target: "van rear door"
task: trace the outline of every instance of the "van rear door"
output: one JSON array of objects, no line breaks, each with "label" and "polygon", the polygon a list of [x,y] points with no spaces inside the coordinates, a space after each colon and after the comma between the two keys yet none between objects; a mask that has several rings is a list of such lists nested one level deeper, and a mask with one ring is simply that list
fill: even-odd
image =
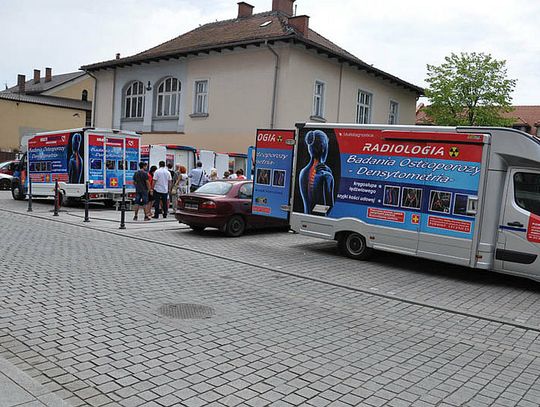
[{"label": "van rear door", "polygon": [[502,261],[503,271],[515,274],[524,274],[534,277],[540,277],[540,171],[536,170],[512,168],[508,171],[507,182],[505,190],[504,207],[499,225],[498,247],[496,251],[496,259]]}]

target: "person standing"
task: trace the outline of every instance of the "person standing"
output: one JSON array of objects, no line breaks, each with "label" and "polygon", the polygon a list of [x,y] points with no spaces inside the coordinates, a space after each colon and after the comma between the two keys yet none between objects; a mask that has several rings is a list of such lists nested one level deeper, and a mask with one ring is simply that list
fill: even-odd
[{"label": "person standing", "polygon": [[196,165],[196,168],[193,169],[189,172],[188,177],[190,180],[190,192],[193,192],[208,181],[206,175],[203,170],[202,166],[202,162],[198,161]]},{"label": "person standing", "polygon": [[185,185],[187,180],[186,169],[185,167],[179,164],[176,164],[175,169],[175,173],[170,194],[170,198],[172,202],[173,213],[176,213],[177,209],[177,205],[178,195],[185,193]]},{"label": "person standing", "polygon": [[153,207],[154,201],[154,194],[153,187],[154,183],[153,180],[153,176],[158,168],[154,165],[152,166],[151,166],[149,171],[148,173],[150,190],[149,188],[148,200],[148,204],[146,205],[147,213],[150,218],[152,214],[151,209]]},{"label": "person standing", "polygon": [[164,161],[159,161],[159,169],[155,172],[153,182],[154,180],[154,217],[155,219],[159,218],[160,210],[160,202],[163,209],[163,218],[165,219],[168,214],[168,210],[167,203],[168,193],[171,187],[172,183],[172,179],[171,175],[167,169]]},{"label": "person standing", "polygon": [[144,162],[139,162],[139,170],[134,174],[133,178],[134,184],[136,191],[136,195],[134,209],[134,216],[133,220],[136,221],[138,220],[138,216],[139,208],[143,208],[142,209],[145,215],[144,220],[149,222],[150,217],[147,206],[148,202],[148,195],[151,188],[148,173],[146,172],[147,168],[147,164]]}]

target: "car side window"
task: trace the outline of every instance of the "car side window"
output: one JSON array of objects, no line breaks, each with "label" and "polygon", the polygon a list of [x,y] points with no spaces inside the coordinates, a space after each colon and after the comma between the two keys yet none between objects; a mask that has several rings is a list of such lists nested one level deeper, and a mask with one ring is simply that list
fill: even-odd
[{"label": "car side window", "polygon": [[517,205],[522,208],[536,215],[540,215],[540,173],[533,173],[519,172],[514,174],[514,198]]},{"label": "car side window", "polygon": [[239,190],[239,198],[242,199],[250,199],[252,198],[253,184],[251,183],[247,183],[243,185],[242,185]]}]

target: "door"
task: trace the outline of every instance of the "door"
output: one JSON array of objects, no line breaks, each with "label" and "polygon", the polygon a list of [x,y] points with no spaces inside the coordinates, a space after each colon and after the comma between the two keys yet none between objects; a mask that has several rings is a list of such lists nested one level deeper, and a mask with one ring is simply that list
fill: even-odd
[{"label": "door", "polygon": [[165,146],[155,145],[150,145],[149,148],[149,170],[152,166],[156,166],[156,168],[159,168],[159,162],[161,161],[166,162],[167,158],[167,150]]},{"label": "door", "polygon": [[228,171],[229,167],[229,156],[226,154],[220,153],[216,153],[215,158],[215,167],[217,170],[218,177],[222,177],[225,172]]},{"label": "door", "polygon": [[105,184],[107,189],[121,189],[124,184],[125,153],[124,139],[110,138],[105,138]]},{"label": "door", "polygon": [[249,225],[256,228],[263,227],[266,223],[265,217],[253,215],[252,208],[253,182],[245,183],[239,188],[238,198],[241,203],[241,211],[248,221]]},{"label": "door", "polygon": [[527,169],[513,169],[508,172],[503,214],[499,227],[499,243],[496,252],[496,259],[502,261],[503,271],[540,277],[540,171]]}]

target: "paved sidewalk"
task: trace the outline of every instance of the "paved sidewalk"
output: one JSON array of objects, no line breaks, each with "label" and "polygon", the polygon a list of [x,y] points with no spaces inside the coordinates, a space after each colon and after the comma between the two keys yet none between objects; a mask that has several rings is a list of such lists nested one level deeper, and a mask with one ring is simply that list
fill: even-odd
[{"label": "paved sidewalk", "polygon": [[68,407],[71,406],[57,396],[47,390],[46,388],[35,381],[29,376],[5,359],[0,356],[0,407],[40,407],[44,406],[53,407]]}]

